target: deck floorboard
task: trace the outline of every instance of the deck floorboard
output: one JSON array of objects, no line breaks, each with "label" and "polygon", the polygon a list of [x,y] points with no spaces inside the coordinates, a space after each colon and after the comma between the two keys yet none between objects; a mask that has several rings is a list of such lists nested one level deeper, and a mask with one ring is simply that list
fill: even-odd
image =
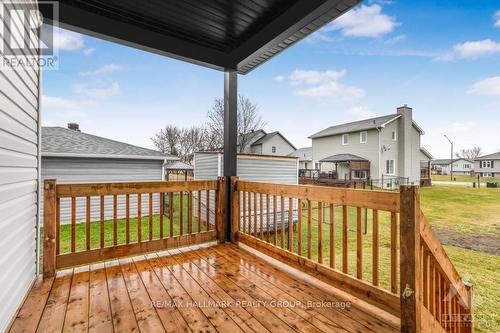
[{"label": "deck floorboard", "polygon": [[[29,294],[10,328],[10,332],[61,332],[65,331],[116,332],[314,332],[398,332],[397,323],[385,319],[391,317],[377,308],[371,312],[364,302],[333,288],[326,290],[274,265],[235,245],[208,246],[199,246],[193,249],[178,249],[89,265],[58,272],[55,278],[37,281]],[[340,302],[350,302],[350,306],[345,308],[331,306]]]}]

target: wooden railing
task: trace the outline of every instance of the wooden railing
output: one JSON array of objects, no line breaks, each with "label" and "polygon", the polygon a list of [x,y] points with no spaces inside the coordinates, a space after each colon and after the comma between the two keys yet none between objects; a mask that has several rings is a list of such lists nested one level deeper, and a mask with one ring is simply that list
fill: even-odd
[{"label": "wooden railing", "polygon": [[319,278],[401,318],[401,332],[472,332],[472,323],[468,321],[471,314],[472,289],[464,285],[419,208],[419,188],[415,186],[402,186],[400,193],[297,185],[272,184],[240,181],[235,177],[231,180],[232,188],[232,221],[233,239]]},{"label": "wooden railing", "polygon": [[225,186],[224,177],[213,181],[157,182],[78,184],[57,184],[55,180],[46,180],[44,186],[44,219],[43,223],[44,235],[43,272],[44,276],[53,276],[57,269],[158,250],[216,240],[224,241],[223,224],[223,198]]}]

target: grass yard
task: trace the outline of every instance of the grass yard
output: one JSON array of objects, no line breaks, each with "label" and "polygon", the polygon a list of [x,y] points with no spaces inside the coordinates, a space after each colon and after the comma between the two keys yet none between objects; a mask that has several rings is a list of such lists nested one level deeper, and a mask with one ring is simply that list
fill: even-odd
[{"label": "grass yard", "polygon": [[[455,182],[471,182],[469,183],[476,182],[476,184],[478,180],[477,176],[473,177],[464,175],[454,175],[453,177]],[[451,181],[450,176],[451,175],[432,175],[432,180],[437,181]],[[480,180],[481,186],[486,186],[486,182],[500,182],[500,178],[487,178],[481,177]]]},{"label": "grass yard", "polygon": [[[467,235],[488,234],[500,238],[500,189],[485,189],[464,188],[453,186],[435,186],[421,189],[421,207],[431,224],[438,228],[450,230]],[[475,304],[475,324],[477,332],[500,332],[500,289],[497,284],[500,279],[500,256],[470,250],[451,246],[444,247],[462,276],[473,283],[476,297]],[[379,256],[380,260],[379,279],[381,287],[390,290],[390,213],[379,212],[380,243]],[[362,209],[363,245],[363,279],[370,281],[372,277],[372,211],[367,209],[367,229],[364,228],[364,209]],[[356,254],[357,210],[351,207],[348,212],[349,229],[348,236],[349,257],[348,258],[349,274],[356,275]],[[341,255],[342,237],[342,215],[341,206],[334,209],[335,219],[335,245],[334,266],[341,271],[342,259]],[[330,265],[329,209],[325,205],[323,229],[323,264]],[[318,260],[318,206],[313,204],[312,217],[312,258]],[[62,225],[61,230],[61,253],[70,251],[71,225]],[[99,247],[100,222],[92,222],[91,227],[91,248]],[[303,209],[302,244],[302,254],[307,254],[307,210]],[[76,228],[77,232],[77,250],[83,250],[85,245],[85,224],[78,224]],[[105,221],[105,245],[112,245],[113,221]],[[142,239],[146,241],[149,237],[149,216],[142,216]],[[174,202],[174,235],[179,234],[178,196]],[[118,220],[118,244],[125,242],[125,220]],[[131,242],[137,241],[137,219],[131,217],[130,222]],[[153,238],[159,238],[159,216],[153,216]],[[187,199],[185,198],[183,229],[187,232]],[[170,220],[164,217],[164,233],[168,235],[170,228]],[[294,230],[294,250],[298,251],[297,230]],[[197,231],[197,220],[193,217],[193,232]],[[281,231],[275,236],[281,246]],[[284,243],[288,247],[288,238],[286,233]],[[270,238],[272,243],[275,234],[271,233]],[[203,224],[201,230],[207,230]]]}]

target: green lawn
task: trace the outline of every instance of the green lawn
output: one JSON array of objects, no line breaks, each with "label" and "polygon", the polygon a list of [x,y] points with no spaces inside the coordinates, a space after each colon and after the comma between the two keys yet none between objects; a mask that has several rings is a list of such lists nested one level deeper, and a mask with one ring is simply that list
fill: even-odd
[{"label": "green lawn", "polygon": [[[450,229],[463,234],[473,234],[477,233],[494,235],[500,237],[499,229],[500,221],[500,189],[479,189],[450,186],[434,186],[421,189],[421,207],[431,224],[439,228]],[[457,247],[446,246],[445,249],[462,276],[473,282],[476,297],[475,316],[477,332],[500,332],[500,289],[497,284],[500,279],[500,257]],[[379,212],[380,232],[380,268],[379,278],[381,287],[390,290],[390,213]],[[363,232],[363,279],[370,281],[372,276],[372,212],[367,210],[367,229],[364,229],[364,210],[362,210]],[[356,275],[356,222],[357,210],[351,208],[348,212],[349,227],[348,238],[349,253],[348,264],[350,274]],[[335,207],[335,267],[340,270],[342,262],[341,253],[342,238],[341,229],[341,207]],[[329,224],[329,210],[326,206],[323,227],[323,263],[329,264],[330,253]],[[318,229],[317,208],[315,204],[312,211],[313,223],[312,258],[318,260]],[[64,224],[61,228],[61,253],[69,251],[71,226]],[[91,242],[93,249],[99,246],[100,222],[92,222],[91,227]],[[77,224],[77,250],[83,250],[85,245],[85,224]],[[304,256],[307,252],[307,244],[305,235],[307,235],[307,210],[304,209],[302,233],[303,237],[302,249]],[[113,221],[105,221],[105,237],[106,245],[112,244]],[[125,242],[125,220],[118,220],[118,243]],[[178,197],[174,202],[174,235],[179,233]],[[142,220],[142,240],[149,238],[149,217],[145,216]],[[131,241],[137,241],[137,219],[130,219]],[[155,239],[159,236],[159,216],[153,216],[153,233]],[[164,217],[164,233],[168,233],[170,226],[170,220]],[[298,250],[297,229],[294,233],[294,251]],[[185,233],[187,230],[187,208],[183,220]],[[196,218],[193,218],[193,231],[197,230]],[[281,234],[277,233],[278,244],[281,244]],[[285,246],[288,246],[288,237],[285,237]],[[188,200],[184,199],[185,208]],[[272,233],[269,238],[274,238]]]},{"label": "green lawn", "polygon": [[[454,181],[461,182],[470,182],[470,183],[474,182],[478,183],[478,178],[464,175],[454,175],[453,177]],[[451,181],[450,176],[451,175],[432,175],[432,180],[437,181]],[[500,182],[500,178],[487,178],[481,177],[480,180],[481,186],[486,186],[486,182]]]}]

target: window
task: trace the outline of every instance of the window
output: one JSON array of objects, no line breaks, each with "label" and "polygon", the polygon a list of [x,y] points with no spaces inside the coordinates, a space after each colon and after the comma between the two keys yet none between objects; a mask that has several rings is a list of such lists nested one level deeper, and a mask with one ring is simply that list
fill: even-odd
[{"label": "window", "polygon": [[348,145],[349,143],[349,134],[343,134],[342,137],[342,145]]},{"label": "window", "polygon": [[360,133],[360,143],[367,143],[367,131],[363,131],[361,132]]},{"label": "window", "polygon": [[397,141],[397,132],[396,131],[392,131],[392,141]]},{"label": "window", "polygon": [[482,173],[482,177],[489,178],[489,177],[493,177],[493,174],[491,173]]},{"label": "window", "polygon": [[367,171],[363,170],[354,170],[353,173],[353,178],[358,179],[366,179],[367,177]]},{"label": "window", "polygon": [[272,146],[272,153],[276,153],[276,146]]},{"label": "window", "polygon": [[395,174],[395,160],[386,160],[386,173],[391,175]]},{"label": "window", "polygon": [[482,165],[481,167],[484,168],[492,168],[492,161],[482,161],[482,163],[481,161]]}]

